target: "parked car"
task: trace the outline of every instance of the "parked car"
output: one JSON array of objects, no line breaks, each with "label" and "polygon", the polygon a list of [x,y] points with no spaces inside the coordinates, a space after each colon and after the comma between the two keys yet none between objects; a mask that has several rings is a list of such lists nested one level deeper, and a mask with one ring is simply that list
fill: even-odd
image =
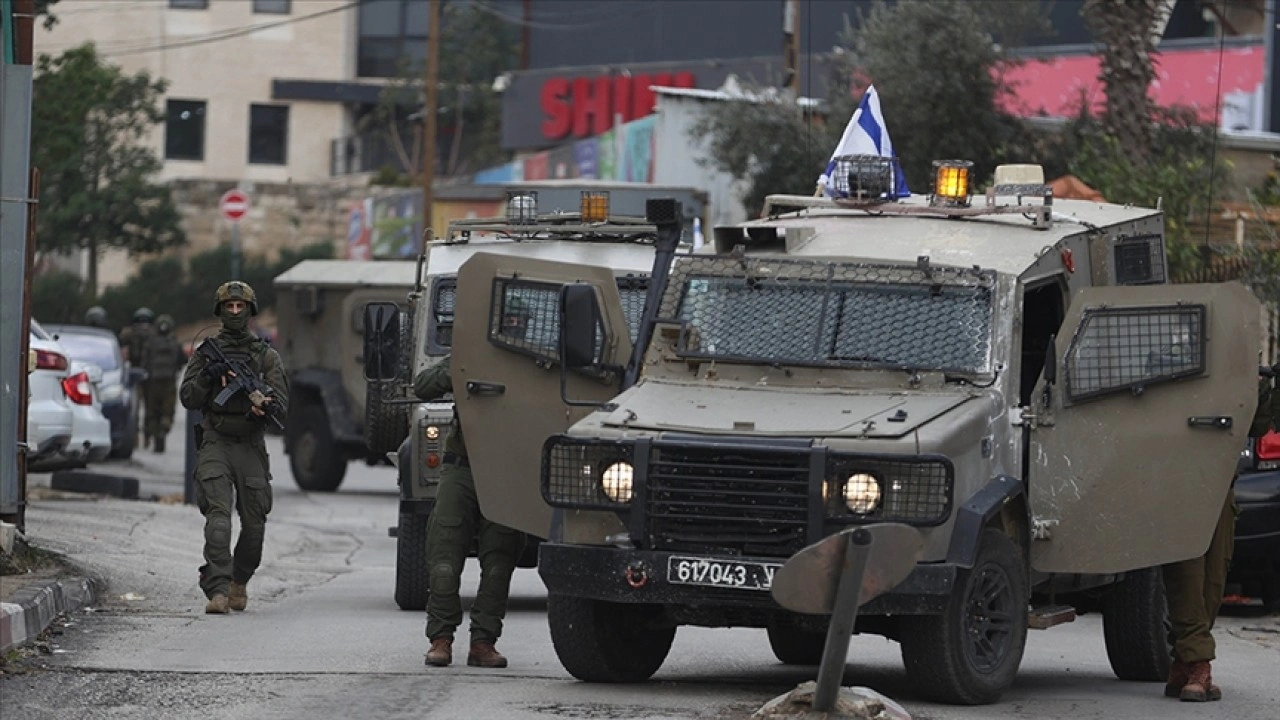
[{"label": "parked car", "polygon": [[39,471],[42,466],[61,457],[61,453],[71,441],[73,412],[61,384],[69,377],[70,361],[58,344],[46,335],[36,333],[34,322],[29,337],[30,347],[35,357],[34,368],[28,375],[27,438],[28,452],[27,459],[28,469]]},{"label": "parked car", "polygon": [[110,422],[103,414],[96,384],[102,381],[103,372],[97,364],[77,359],[33,318],[30,329],[32,335],[47,343],[52,343],[55,351],[68,359],[68,374],[60,381],[61,390],[71,410],[72,421],[69,441],[60,453],[60,458],[50,458],[50,470],[66,466],[81,466],[104,459],[111,450]]},{"label": "parked car", "polygon": [[1280,613],[1280,434],[1274,431],[1251,442],[1239,461],[1235,492],[1240,511],[1236,524],[1234,553],[1228,579],[1228,593],[1261,599],[1268,610]]},{"label": "parked car", "polygon": [[110,420],[111,457],[129,458],[135,448],[137,433],[137,414],[134,409],[141,401],[137,385],[145,376],[143,369],[129,367],[125,362],[117,336],[109,330],[89,326],[71,325],[49,325],[45,327],[69,353],[72,359],[94,363],[102,369],[102,380],[97,385],[103,413]]}]

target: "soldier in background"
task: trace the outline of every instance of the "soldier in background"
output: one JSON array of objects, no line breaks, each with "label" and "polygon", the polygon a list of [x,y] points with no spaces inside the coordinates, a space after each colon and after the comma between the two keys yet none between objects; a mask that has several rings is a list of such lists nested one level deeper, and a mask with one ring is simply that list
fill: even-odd
[{"label": "soldier in background", "polygon": [[[146,341],[152,332],[152,325],[155,316],[152,310],[146,307],[140,307],[134,311],[132,318],[132,324],[122,329],[119,334],[119,339],[126,362],[135,367],[143,368],[142,357]],[[134,425],[140,432],[145,425],[138,418],[143,402],[135,402],[133,406],[134,418]],[[138,384],[143,397],[146,397],[148,385],[145,379]],[[144,434],[143,447],[150,447],[150,437]]]},{"label": "soldier in background", "polygon": [[85,324],[92,327],[105,328],[108,326],[108,316],[106,310],[100,306],[93,306],[86,311],[85,318]]},{"label": "soldier in background", "polygon": [[145,435],[151,439],[155,453],[164,453],[167,436],[172,426],[177,392],[176,380],[186,360],[182,346],[172,334],[173,320],[168,314],[159,316],[155,324],[155,332],[148,337],[143,349],[141,364],[147,371],[148,379],[144,386],[145,416]]}]

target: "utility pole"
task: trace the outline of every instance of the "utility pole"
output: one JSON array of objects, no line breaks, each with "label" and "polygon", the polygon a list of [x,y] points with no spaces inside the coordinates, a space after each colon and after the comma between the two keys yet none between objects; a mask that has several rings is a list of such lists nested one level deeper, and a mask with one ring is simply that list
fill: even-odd
[{"label": "utility pole", "polygon": [[432,226],[433,187],[436,156],[437,129],[438,84],[440,31],[440,0],[430,0],[427,34],[427,51],[425,64],[422,157],[423,209],[423,229],[424,237],[431,232]]},{"label": "utility pole", "polygon": [[793,98],[799,98],[800,87],[798,27],[799,29],[799,0],[784,0],[783,12],[785,87],[791,94]]},{"label": "utility pole", "polygon": [[529,69],[530,61],[531,29],[532,12],[531,9],[532,0],[522,0],[522,17],[523,21],[521,29],[521,48],[520,69],[525,70]]}]

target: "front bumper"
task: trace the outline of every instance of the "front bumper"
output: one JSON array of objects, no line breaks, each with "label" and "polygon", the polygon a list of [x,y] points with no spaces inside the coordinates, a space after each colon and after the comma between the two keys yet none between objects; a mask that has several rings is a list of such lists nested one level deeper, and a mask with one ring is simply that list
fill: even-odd
[{"label": "front bumper", "polygon": [[[672,556],[689,557],[693,553],[637,550],[597,546],[580,546],[543,542],[538,557],[539,572],[549,593],[614,602],[663,604],[693,607],[725,607],[785,612],[768,591],[747,589],[699,586],[667,582],[668,559]],[[861,615],[929,615],[943,612],[956,582],[958,566],[942,563],[919,564],[906,579],[891,591],[873,600],[858,611]],[[782,558],[743,558],[731,560],[782,564]],[[638,568],[643,570],[644,583],[637,587]]]}]

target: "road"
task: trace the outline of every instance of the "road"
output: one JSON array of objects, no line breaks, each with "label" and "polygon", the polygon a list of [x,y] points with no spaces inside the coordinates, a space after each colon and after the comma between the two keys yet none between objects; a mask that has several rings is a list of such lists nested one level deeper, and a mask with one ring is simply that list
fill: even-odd
[{"label": "road", "polygon": [[[250,585],[249,611],[225,616],[205,616],[195,570],[201,563],[202,519],[193,507],[159,502],[81,499],[37,499],[27,513],[33,543],[62,553],[109,584],[95,611],[76,615],[54,641],[52,654],[26,662],[33,671],[0,677],[4,718],[241,719],[344,718],[697,719],[745,718],[765,701],[814,676],[815,668],[787,668],[774,660],[763,630],[681,628],[667,662],[651,684],[628,686],[584,685],[561,669],[550,643],[545,616],[545,591],[535,570],[516,570],[506,631],[499,647],[512,661],[506,670],[469,669],[460,658],[451,668],[424,668],[423,615],[398,611],[392,600],[394,540],[386,534],[397,513],[393,470],[354,465],[337,494],[308,494],[295,489],[278,439],[269,439],[276,489],[263,567]],[[1210,705],[1182,704],[1162,697],[1160,685],[1127,683],[1114,680],[1104,653],[1100,617],[1084,616],[1072,624],[1032,633],[1017,682],[998,705],[976,708],[938,706],[919,700],[904,677],[896,643],[867,635],[853,639],[844,683],[872,687],[903,702],[917,718],[1219,718],[1271,720],[1280,704],[1280,617],[1233,616],[1221,619],[1216,675],[1227,697]],[[181,441],[175,433],[164,457],[140,450],[135,460],[107,466],[140,477],[143,497],[181,494]],[[473,590],[479,577],[471,560],[462,587]],[[47,484],[47,476],[33,476],[32,485]]]}]

